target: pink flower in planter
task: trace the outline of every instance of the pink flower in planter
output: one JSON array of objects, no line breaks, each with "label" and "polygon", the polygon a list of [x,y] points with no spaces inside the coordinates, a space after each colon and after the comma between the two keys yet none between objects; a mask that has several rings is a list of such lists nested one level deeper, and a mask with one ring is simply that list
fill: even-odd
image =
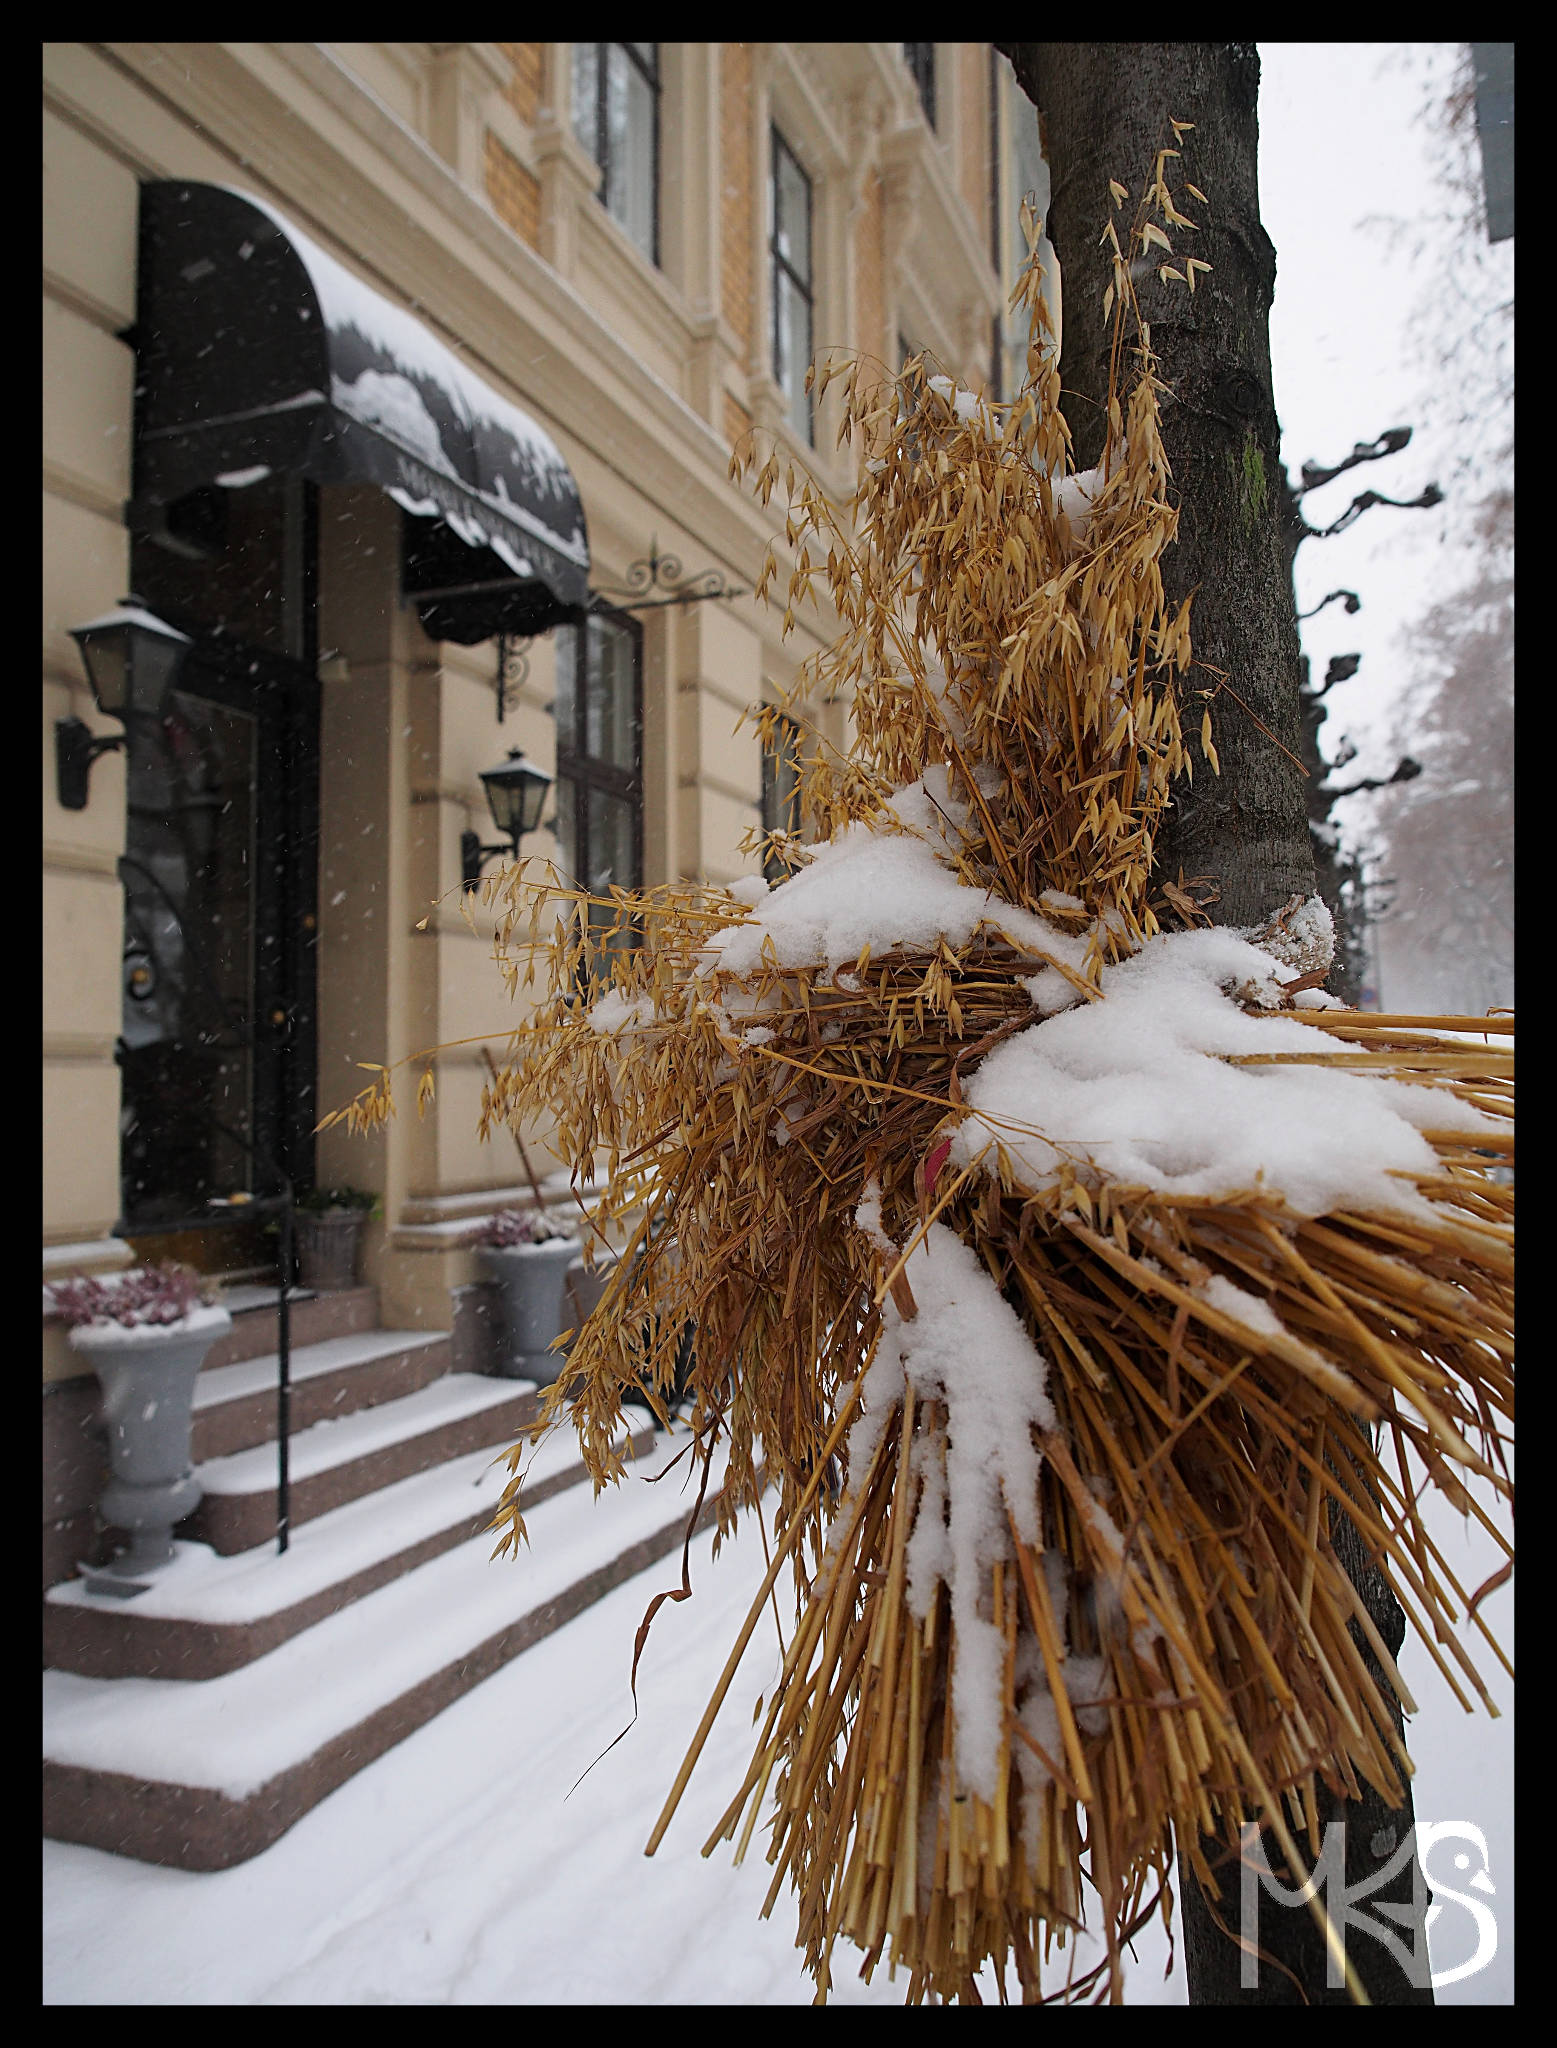
[{"label": "pink flower in planter", "polygon": [[522,1210],[510,1208],[496,1211],[475,1241],[480,1245],[498,1248],[544,1243],[574,1237],[578,1234],[566,1215],[535,1209]]},{"label": "pink flower in planter", "polygon": [[105,1281],[89,1276],[51,1282],[47,1290],[63,1322],[72,1329],[93,1325],[132,1327],[168,1325],[184,1321],[206,1304],[200,1275],[187,1266],[166,1260],[158,1264],[136,1267]]}]

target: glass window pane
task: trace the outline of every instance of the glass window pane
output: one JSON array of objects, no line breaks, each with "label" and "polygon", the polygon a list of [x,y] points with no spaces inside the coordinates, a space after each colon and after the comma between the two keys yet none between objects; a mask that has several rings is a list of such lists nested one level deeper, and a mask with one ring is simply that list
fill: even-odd
[{"label": "glass window pane", "polygon": [[555,787],[555,830],[557,866],[564,881],[571,882],[577,878],[577,787],[570,777],[558,775]]},{"label": "glass window pane", "polygon": [[629,112],[628,93],[628,75],[631,68],[625,52],[619,44],[603,45],[606,74],[604,143],[607,177],[603,195],[608,208],[615,217],[620,217],[622,187],[622,166],[625,158]]},{"label": "glass window pane", "polygon": [[763,820],[765,829],[798,833],[800,823],[798,797],[800,775],[799,758],[799,730],[793,721],[786,719],[780,722],[777,750],[763,754]]},{"label": "glass window pane", "polygon": [[243,1040],[254,1022],[257,722],[243,712],[181,692],[173,694],[156,739],[138,734],[128,753],[128,854],[125,865],[124,1100],[124,1167],[127,1207],[146,1217],[187,1215],[215,1194],[256,1184],[245,1146],[253,1121],[253,1057]]},{"label": "glass window pane", "polygon": [[578,749],[576,675],[579,629],[575,627],[560,627],[555,634],[555,685],[554,712],[556,743],[559,750],[574,752]]},{"label": "glass window pane", "polygon": [[598,86],[600,45],[596,43],[573,43],[573,124],[577,138],[597,164],[602,161],[598,116]]},{"label": "glass window pane", "polygon": [[810,182],[780,137],[775,137],[774,188],[774,240],[778,252],[806,285],[811,283],[810,215]]},{"label": "glass window pane", "polygon": [[613,886],[635,888],[637,881],[636,852],[636,806],[629,800],[614,796],[598,789],[590,789],[588,809],[588,881],[591,891],[603,895]]},{"label": "glass window pane", "polygon": [[631,771],[637,771],[636,642],[632,632],[602,620],[590,621],[585,710],[585,739],[588,756]]},{"label": "glass window pane", "polygon": [[606,207],[650,261],[655,260],[656,93],[619,43],[608,46],[606,123],[608,159],[604,198]]},{"label": "glass window pane", "polygon": [[658,44],[655,42],[631,43],[628,47],[635,53],[640,63],[650,78],[657,78],[657,58]]},{"label": "glass window pane", "polygon": [[805,377],[812,355],[811,308],[798,287],[783,270],[775,271],[775,380],[786,395],[786,416],[793,431],[808,443],[811,438],[810,398],[805,389]]},{"label": "glass window pane", "polygon": [[618,215],[634,243],[651,262],[656,260],[655,200],[656,196],[656,95],[653,88],[636,70],[631,70],[628,81],[629,115],[622,212]]}]

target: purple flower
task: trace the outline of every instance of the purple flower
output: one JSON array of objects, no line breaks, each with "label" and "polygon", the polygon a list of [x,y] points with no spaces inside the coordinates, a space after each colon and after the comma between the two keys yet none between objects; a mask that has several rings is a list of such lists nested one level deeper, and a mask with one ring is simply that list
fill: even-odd
[{"label": "purple flower", "polygon": [[483,1246],[502,1247],[549,1242],[574,1236],[576,1231],[546,1211],[537,1209],[518,1210],[510,1208],[495,1212],[476,1241]]},{"label": "purple flower", "polygon": [[106,1281],[88,1276],[54,1282],[47,1289],[64,1323],[71,1328],[104,1323],[129,1327],[178,1323],[202,1306],[201,1276],[185,1265],[169,1261],[130,1269]]}]

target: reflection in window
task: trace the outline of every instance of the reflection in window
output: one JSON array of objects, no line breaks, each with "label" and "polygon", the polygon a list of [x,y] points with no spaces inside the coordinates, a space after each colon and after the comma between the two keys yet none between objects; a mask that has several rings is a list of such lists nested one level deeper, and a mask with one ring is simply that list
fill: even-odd
[{"label": "reflection in window", "polygon": [[573,124],[576,135],[602,172],[598,197],[649,261],[659,263],[658,184],[660,86],[657,43],[574,43],[573,47]]},{"label": "reflection in window", "polygon": [[[1038,112],[1017,84],[1011,66],[1003,57],[992,57],[995,92],[994,252],[1005,310],[997,321],[997,365],[993,384],[997,393],[1007,398],[1019,391],[1026,376],[1030,318],[1026,307],[1010,308],[1009,297],[1030,253],[1021,217],[1023,200],[1030,197],[1039,216],[1046,216],[1050,201],[1050,171],[1043,157]],[[1048,295],[1052,317],[1059,318],[1059,294]]]},{"label": "reflection in window", "polygon": [[[603,898],[614,888],[634,891],[642,885],[641,628],[626,614],[598,614],[556,633],[556,830],[559,870]],[[603,946],[633,944],[632,933],[606,937],[615,915],[609,904],[596,904],[590,911],[590,923],[599,929]]]},{"label": "reflection in window", "polygon": [[195,1214],[213,1193],[253,1184],[246,1148],[254,1129],[253,1029],[256,721],[240,711],[175,690],[156,732],[137,732],[128,753],[128,849],[122,864],[125,895],[124,983],[120,1059],[126,1076],[123,1159],[125,1211],[144,1223]]},{"label": "reflection in window", "polygon": [[770,200],[770,233],[774,379],[784,393],[787,422],[795,435],[809,445],[813,439],[811,400],[804,383],[813,352],[812,206],[811,182],[777,128],[772,132],[772,174]]},{"label": "reflection in window", "polygon": [[[798,835],[801,824],[799,797],[800,771],[800,727],[794,719],[780,715],[774,723],[774,744],[762,751],[762,823],[765,834],[780,831]],[[772,886],[788,876],[789,867],[772,852],[764,859],[764,875]]]}]

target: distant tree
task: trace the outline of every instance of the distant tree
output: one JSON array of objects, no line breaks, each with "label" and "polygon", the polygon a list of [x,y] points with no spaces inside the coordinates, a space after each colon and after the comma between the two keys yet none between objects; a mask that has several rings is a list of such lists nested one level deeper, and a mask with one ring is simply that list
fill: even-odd
[{"label": "distant tree", "polygon": [[[1418,781],[1375,799],[1375,827],[1393,888],[1377,934],[1391,1006],[1474,1012],[1513,1002],[1514,539],[1512,242],[1489,245],[1476,129],[1475,74],[1469,45],[1462,45],[1446,90],[1429,73],[1421,118],[1432,138],[1439,176],[1409,249],[1424,278],[1412,331],[1425,383],[1417,405],[1453,451],[1442,534],[1446,592],[1405,634],[1415,678],[1396,711],[1392,739],[1423,764]],[[1424,60],[1409,47],[1399,61],[1409,67]],[[1402,223],[1383,224],[1398,241]]]},{"label": "distant tree", "polygon": [[1486,550],[1473,577],[1433,607],[1408,638],[1422,678],[1402,709],[1397,730],[1406,731],[1424,772],[1413,788],[1380,802],[1380,827],[1394,888],[1381,928],[1391,987],[1413,1006],[1479,1012],[1514,1000],[1514,675],[1511,491],[1506,506],[1498,493],[1483,507]]},{"label": "distant tree", "polygon": [[[1327,758],[1320,736],[1329,714],[1328,692],[1357,673],[1362,656],[1352,653],[1330,657],[1322,677],[1314,677],[1306,654],[1301,663],[1302,758],[1307,777],[1305,793],[1318,890],[1332,913],[1336,936],[1336,955],[1327,986],[1348,1005],[1359,1005],[1368,978],[1370,914],[1363,849],[1348,840],[1334,811],[1345,797],[1413,779],[1421,770],[1416,758],[1404,754],[1389,777],[1337,777],[1355,757],[1357,748],[1345,737]],[[1389,428],[1372,443],[1358,443],[1348,456],[1331,465],[1305,460],[1297,485],[1282,471],[1281,502],[1289,572],[1296,607],[1295,561],[1304,542],[1328,540],[1343,532],[1376,506],[1429,510],[1442,502],[1443,492],[1431,483],[1414,499],[1399,499],[1370,488],[1356,495],[1342,515],[1321,526],[1309,524],[1302,499],[1353,468],[1401,453],[1413,439],[1411,427]],[[1350,615],[1361,609],[1362,600],[1355,590],[1333,590],[1298,620],[1313,616],[1339,598]]]}]

